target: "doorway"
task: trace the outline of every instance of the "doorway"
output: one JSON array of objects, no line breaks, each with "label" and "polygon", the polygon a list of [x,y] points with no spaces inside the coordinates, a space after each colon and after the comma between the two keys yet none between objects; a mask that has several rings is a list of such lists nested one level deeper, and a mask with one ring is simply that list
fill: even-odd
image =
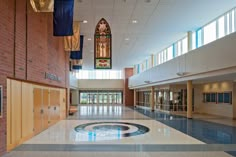
[{"label": "doorway", "polygon": [[79,94],[80,100],[80,104],[122,104],[123,102],[123,96],[122,91],[80,91]]}]

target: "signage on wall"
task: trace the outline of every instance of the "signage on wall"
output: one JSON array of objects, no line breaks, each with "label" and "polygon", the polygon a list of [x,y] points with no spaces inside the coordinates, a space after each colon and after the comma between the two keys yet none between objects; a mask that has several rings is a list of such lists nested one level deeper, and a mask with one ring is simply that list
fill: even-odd
[{"label": "signage on wall", "polygon": [[3,115],[3,88],[1,84],[0,86],[0,117],[4,116]]},{"label": "signage on wall", "polygon": [[61,81],[61,78],[54,74],[49,73],[45,72],[45,79],[47,79],[59,82]]}]

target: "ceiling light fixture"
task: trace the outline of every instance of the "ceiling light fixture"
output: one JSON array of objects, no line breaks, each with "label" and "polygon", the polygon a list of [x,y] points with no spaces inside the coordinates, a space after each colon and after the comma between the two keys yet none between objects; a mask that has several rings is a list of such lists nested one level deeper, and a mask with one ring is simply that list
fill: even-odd
[{"label": "ceiling light fixture", "polygon": [[89,38],[86,40],[90,41],[93,39]]},{"label": "ceiling light fixture", "polygon": [[88,21],[87,20],[83,20],[83,23],[88,23]]},{"label": "ceiling light fixture", "polygon": [[131,40],[129,38],[125,38],[126,42],[127,41]]},{"label": "ceiling light fixture", "polygon": [[136,20],[132,20],[132,24],[133,23],[135,24],[139,22]]}]

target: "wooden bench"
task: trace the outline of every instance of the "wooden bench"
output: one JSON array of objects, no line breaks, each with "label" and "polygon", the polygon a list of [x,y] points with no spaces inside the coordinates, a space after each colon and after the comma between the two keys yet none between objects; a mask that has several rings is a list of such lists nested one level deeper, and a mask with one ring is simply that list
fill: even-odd
[{"label": "wooden bench", "polygon": [[69,115],[72,115],[78,111],[78,107],[76,106],[74,106],[70,105],[69,110]]}]

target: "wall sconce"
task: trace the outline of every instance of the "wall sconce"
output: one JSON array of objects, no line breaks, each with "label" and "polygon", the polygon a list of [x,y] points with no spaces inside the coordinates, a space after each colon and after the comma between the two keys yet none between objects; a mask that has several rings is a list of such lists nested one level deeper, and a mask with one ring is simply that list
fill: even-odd
[{"label": "wall sconce", "polygon": [[144,82],[144,83],[149,84],[152,82],[147,80],[145,81]]},{"label": "wall sconce", "polygon": [[179,76],[182,77],[188,74],[188,72],[179,72],[175,74]]}]

